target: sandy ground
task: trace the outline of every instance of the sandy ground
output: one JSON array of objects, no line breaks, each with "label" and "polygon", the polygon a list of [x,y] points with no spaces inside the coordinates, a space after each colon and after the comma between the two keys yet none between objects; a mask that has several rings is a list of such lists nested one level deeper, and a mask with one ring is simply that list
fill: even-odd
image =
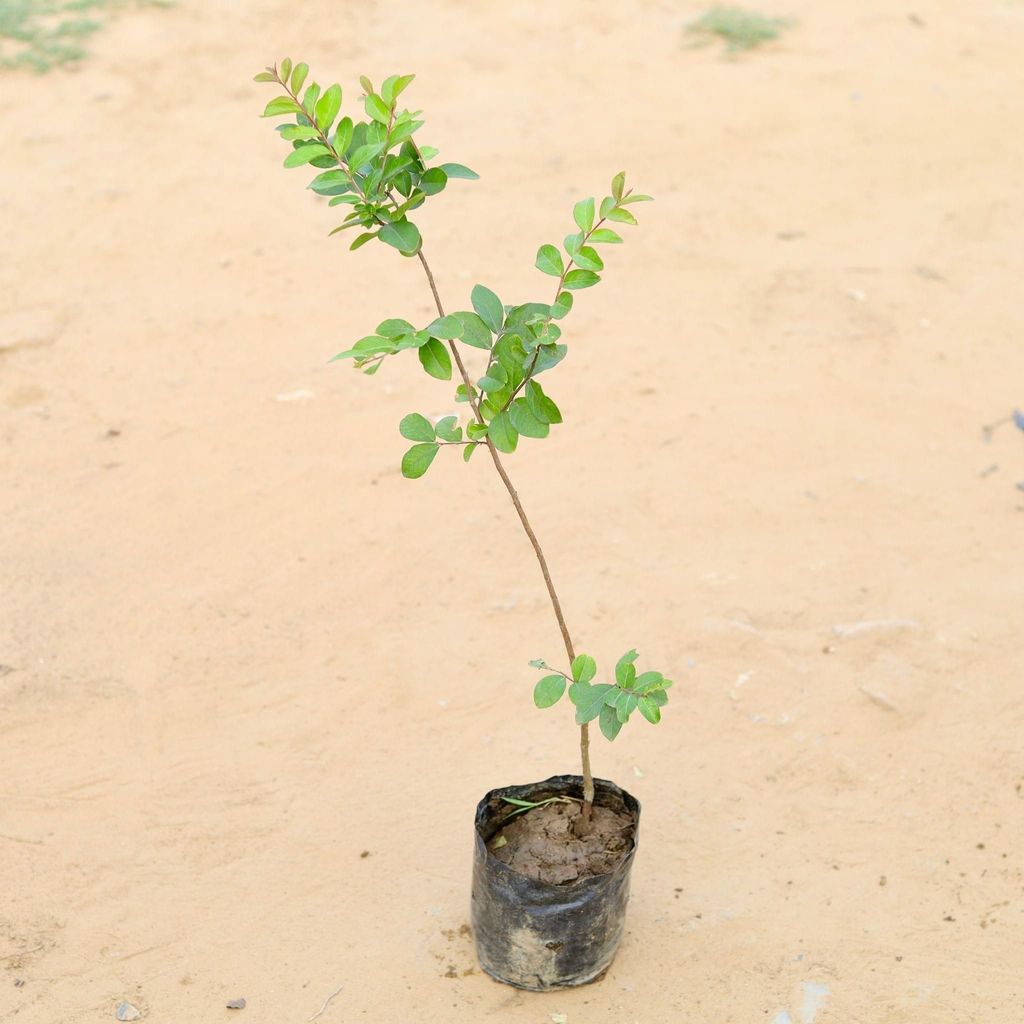
[{"label": "sandy ground", "polygon": [[[896,1024],[1024,1021],[1024,704],[1021,681],[1024,437],[1011,424],[981,432],[1024,400],[1021,330],[1024,3],[789,0],[771,11],[798,21],[779,44],[736,61],[690,46],[682,28],[703,8],[695,3],[307,3],[182,1],[173,9],[126,14],[93,42],[94,55],[78,72],[0,78],[0,566],[0,1021],[103,1023],[126,998],[154,1022],[304,1022],[342,985],[320,1022],[517,1022],[585,1024]],[[571,318],[571,357],[550,381],[568,422],[546,444],[526,444],[509,463],[548,549],[578,644],[607,662],[631,645],[679,681],[661,727],[638,723],[594,751],[598,773],[624,783],[645,805],[627,939],[601,984],[545,997],[514,992],[480,975],[466,934],[472,807],[485,789],[575,768],[575,736],[567,715],[532,709],[530,657],[557,658],[560,644],[531,554],[488,462],[444,459],[418,484],[400,478],[397,421],[407,410],[446,411],[450,392],[407,359],[368,379],[325,361],[388,314],[426,321],[430,299],[416,265],[376,246],[350,255],[258,114],[268,95],[250,75],[287,51],[356,91],[356,75],[415,71],[430,142],[483,174],[431,203],[420,220],[443,295],[463,308],[474,281],[523,300],[548,287],[532,265],[536,246],[569,230],[571,204],[622,169],[658,198]]]}]

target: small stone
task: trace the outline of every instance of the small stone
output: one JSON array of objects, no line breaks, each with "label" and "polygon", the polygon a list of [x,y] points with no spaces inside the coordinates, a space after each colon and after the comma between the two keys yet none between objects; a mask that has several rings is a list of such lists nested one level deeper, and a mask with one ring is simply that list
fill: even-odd
[{"label": "small stone", "polygon": [[116,1009],[116,1019],[123,1022],[134,1021],[141,1018],[141,1013],[136,1007],[127,1002],[121,1002]]},{"label": "small stone", "polygon": [[14,986],[19,988],[24,987],[25,983],[24,979],[16,978],[14,981]]},{"label": "small stone", "polygon": [[247,1004],[245,998],[239,998],[228,1001],[225,1008],[232,1009],[244,1009]]}]

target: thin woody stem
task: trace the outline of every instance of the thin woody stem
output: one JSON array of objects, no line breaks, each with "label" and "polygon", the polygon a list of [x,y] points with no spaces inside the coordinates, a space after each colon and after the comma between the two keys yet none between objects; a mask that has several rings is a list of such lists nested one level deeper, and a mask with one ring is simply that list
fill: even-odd
[{"label": "thin woody stem", "polygon": [[[570,663],[575,659],[575,650],[543,550],[530,522],[515,488],[490,437],[483,438],[496,470],[510,497],[526,534],[532,546],[542,574]],[[583,780],[584,818],[589,818],[594,798],[594,787],[589,754],[589,726],[585,724],[580,727],[580,746]],[[472,382],[455,342],[450,340],[448,344],[460,374],[467,389],[473,414],[479,424],[486,425],[474,395]],[[439,316],[443,317],[445,313],[430,266],[420,248],[417,255],[428,281]]]}]

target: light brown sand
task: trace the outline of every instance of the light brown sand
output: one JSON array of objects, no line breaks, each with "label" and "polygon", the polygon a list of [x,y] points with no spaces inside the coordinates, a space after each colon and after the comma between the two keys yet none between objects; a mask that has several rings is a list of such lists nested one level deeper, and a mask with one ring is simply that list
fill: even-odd
[{"label": "light brown sand", "polygon": [[[122,998],[160,1022],[304,1022],[339,988],[320,1022],[501,1022],[772,1024],[785,1009],[796,1024],[1017,1024],[1024,1019],[1024,704],[1022,700],[1024,435],[1004,425],[984,444],[981,427],[1023,403],[1024,4],[791,0],[766,12],[798,19],[781,44],[734,62],[689,45],[683,30],[699,3],[181,3],[126,16],[94,41],[94,56],[76,73],[0,78],[0,663],[11,667],[0,679],[0,1020],[28,1024],[109,1022]],[[282,160],[251,74],[288,50],[357,91],[356,76],[415,70],[427,141],[482,172],[480,183],[456,183],[419,218],[444,297],[461,306],[478,279],[512,300],[547,293],[533,253],[570,229],[570,206],[622,169],[658,198],[569,322],[572,356],[550,381],[568,422],[545,444],[527,444],[509,463],[550,555],[578,643],[606,664],[631,645],[678,680],[663,722],[594,746],[597,771],[626,785],[645,805],[627,937],[610,975],[596,987],[544,997],[513,992],[478,974],[466,934],[472,807],[484,790],[576,768],[569,715],[532,710],[530,657],[557,658],[560,643],[527,545],[488,464],[444,459],[418,484],[399,477],[401,414],[448,410],[450,393],[406,360],[367,380],[325,360],[386,316],[431,317],[419,267],[375,246],[354,255],[325,234],[335,221]],[[837,624],[906,623],[835,633]]]}]

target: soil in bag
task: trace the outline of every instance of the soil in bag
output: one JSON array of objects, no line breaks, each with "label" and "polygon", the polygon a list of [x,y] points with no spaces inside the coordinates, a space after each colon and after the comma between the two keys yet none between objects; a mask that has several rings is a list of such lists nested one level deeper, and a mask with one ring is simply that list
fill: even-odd
[{"label": "soil in bag", "polygon": [[490,854],[519,874],[550,884],[558,885],[610,873],[632,848],[636,822],[631,814],[603,806],[594,806],[589,828],[582,820],[582,805],[573,801],[550,803],[516,815],[498,831],[489,844]]}]

